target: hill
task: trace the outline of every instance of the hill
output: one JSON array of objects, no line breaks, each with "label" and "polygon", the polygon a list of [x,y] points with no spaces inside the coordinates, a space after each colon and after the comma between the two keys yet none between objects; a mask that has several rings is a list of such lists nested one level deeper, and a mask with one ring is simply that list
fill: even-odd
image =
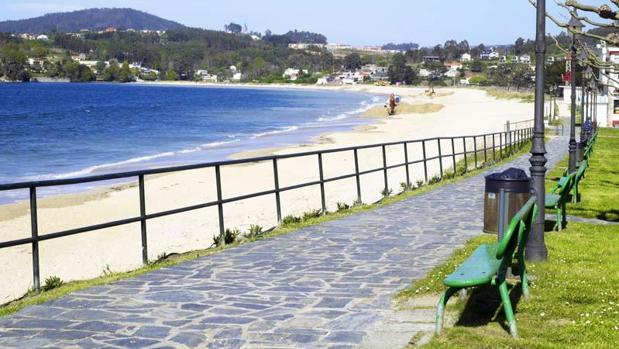
[{"label": "hill", "polygon": [[182,24],[168,20],[137,10],[126,8],[99,8],[95,9],[88,9],[70,12],[56,13],[47,14],[39,17],[21,20],[12,20],[0,22],[0,32],[21,33],[77,32],[82,29],[97,30],[113,27],[120,29],[126,29],[131,28],[137,30],[161,30],[180,29],[185,27]]}]

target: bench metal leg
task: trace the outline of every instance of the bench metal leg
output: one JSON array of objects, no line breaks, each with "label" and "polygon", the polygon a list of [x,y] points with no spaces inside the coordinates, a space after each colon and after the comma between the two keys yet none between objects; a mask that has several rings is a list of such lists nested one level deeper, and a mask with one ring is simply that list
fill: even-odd
[{"label": "bench metal leg", "polygon": [[561,218],[560,231],[567,225],[567,221],[566,204],[565,201],[561,206],[560,208],[561,212]]},{"label": "bench metal leg", "polygon": [[561,208],[559,207],[560,206],[556,207],[556,221],[554,229],[556,231],[561,231],[562,229],[562,224],[563,220]]},{"label": "bench metal leg", "polygon": [[448,301],[450,297],[456,293],[460,289],[450,287],[442,294],[437,305],[436,319],[435,326],[435,335],[439,335],[442,330],[444,319],[444,311]]},{"label": "bench metal leg", "polygon": [[525,299],[529,299],[528,278],[526,268],[523,257],[521,256],[518,258],[519,262],[520,271],[521,287],[523,296]]},{"label": "bench metal leg", "polygon": [[507,284],[504,280],[499,286],[499,291],[502,301],[505,314],[509,327],[510,333],[514,338],[518,338],[516,323],[507,287]]},{"label": "bench metal leg", "polygon": [[574,186],[572,201],[572,203],[575,203],[580,202],[580,197],[578,184],[577,182]]}]

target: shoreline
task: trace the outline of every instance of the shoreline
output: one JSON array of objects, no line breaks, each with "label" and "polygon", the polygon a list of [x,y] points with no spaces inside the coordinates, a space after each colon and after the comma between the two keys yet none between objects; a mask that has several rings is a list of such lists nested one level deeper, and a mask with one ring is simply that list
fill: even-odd
[{"label": "shoreline", "polygon": [[[528,120],[533,111],[533,104],[494,99],[481,90],[445,89],[445,96],[427,97],[420,88],[359,87],[366,92],[384,94],[395,90],[407,104],[442,104],[442,108],[426,113],[406,113],[387,118],[371,118],[371,123],[352,130],[322,133],[305,143],[279,147],[254,149],[254,154],[286,154],[406,140],[488,133],[502,130],[505,121]],[[127,225],[40,242],[41,278],[57,276],[66,281],[96,277],[106,268],[115,271],[126,271],[141,266],[140,223],[132,223]],[[40,235],[132,217],[139,216],[139,194],[135,179],[132,183],[97,189],[82,193],[41,198],[38,213]],[[161,253],[182,252],[209,247],[219,230],[217,206],[148,221],[148,259],[156,259]],[[208,202],[217,198],[214,169],[200,169],[145,177],[146,214]],[[265,162],[226,166],[221,169],[223,199],[273,189],[273,164]],[[274,195],[265,196],[224,204],[225,228],[247,230],[251,224],[270,227],[278,225]],[[0,265],[6,273],[8,287],[0,293],[0,304],[24,294],[31,285],[31,263],[30,244],[0,250]],[[318,164],[314,156],[278,160],[280,188],[315,181],[318,177]],[[318,186],[311,186],[281,193],[282,217],[301,214],[321,207],[321,198]],[[4,241],[27,237],[31,234],[27,203],[20,203],[11,210],[6,205],[0,206],[1,232]],[[356,199],[355,178],[325,184],[325,198],[329,212],[337,209],[337,203],[353,203]],[[354,162],[351,152],[324,154],[323,161],[325,179],[354,172]],[[363,203],[374,202],[381,198],[384,187],[383,171],[361,176]],[[381,167],[383,159],[380,149],[359,150],[359,171]],[[404,168],[395,168],[388,172],[390,188],[397,192],[405,176]],[[402,147],[387,147],[387,166],[401,163],[403,156]],[[410,165],[411,182],[423,179],[423,167]],[[410,160],[418,159],[421,149],[412,144],[409,148]],[[428,171],[431,176],[438,171],[438,163],[428,163]],[[428,145],[427,157],[436,156],[437,150]],[[234,157],[244,157],[248,153],[236,153]]]}]

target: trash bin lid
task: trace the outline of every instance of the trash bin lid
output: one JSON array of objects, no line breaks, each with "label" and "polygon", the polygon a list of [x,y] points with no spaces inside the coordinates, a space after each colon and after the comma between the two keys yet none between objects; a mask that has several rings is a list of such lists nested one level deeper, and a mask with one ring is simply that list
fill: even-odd
[{"label": "trash bin lid", "polygon": [[522,193],[528,193],[530,190],[530,179],[524,170],[516,168],[510,168],[502,172],[491,174],[485,177],[486,181],[486,192],[491,192],[498,193],[502,189],[507,192]]}]

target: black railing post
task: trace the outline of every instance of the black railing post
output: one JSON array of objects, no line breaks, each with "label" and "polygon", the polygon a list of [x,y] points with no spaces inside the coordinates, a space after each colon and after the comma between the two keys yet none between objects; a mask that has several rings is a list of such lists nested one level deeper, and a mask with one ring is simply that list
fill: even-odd
[{"label": "black railing post", "polygon": [[502,161],[503,157],[503,133],[499,133],[499,157]]},{"label": "black railing post", "polygon": [[[383,167],[384,176],[385,192],[383,193],[387,194],[389,193],[388,174],[387,168],[386,151],[386,146],[384,145],[382,145],[382,149]],[[389,195],[384,195],[387,196]]]},{"label": "black railing post", "polygon": [[477,136],[473,136],[474,153],[475,169],[479,168],[478,167],[477,147],[476,137]]},{"label": "black railing post", "polygon": [[443,177],[443,169],[442,158],[441,139],[439,138],[437,138],[438,146],[438,155],[440,174],[440,179],[444,178]]},{"label": "black railing post", "polygon": [[30,199],[30,206],[31,224],[32,248],[33,279],[33,285],[35,290],[38,291],[40,290],[40,273],[38,239],[38,223],[37,204],[37,200],[36,187],[29,187]]},{"label": "black railing post", "polygon": [[456,162],[455,147],[454,138],[452,137],[451,139],[452,155],[453,170],[454,176],[457,176],[457,169]]},{"label": "black railing post", "polygon": [[220,245],[224,247],[226,243],[225,240],[225,228],[224,219],[223,204],[222,202],[223,198],[221,180],[220,165],[215,165],[216,179],[217,197],[218,205],[217,203],[218,211],[219,228],[220,238]]},{"label": "black railing post", "polygon": [[144,175],[138,175],[139,189],[140,214],[141,235],[142,255],[142,260],[144,265],[148,265],[148,258],[147,235],[146,210],[145,197],[145,184]]},{"label": "black railing post", "polygon": [[468,172],[468,165],[467,154],[466,141],[466,137],[462,137],[463,143],[464,162],[465,173]]},{"label": "black railing post", "polygon": [[484,166],[486,166],[488,161],[487,158],[487,135],[484,135],[484,139],[483,143],[484,149]]},{"label": "black railing post", "polygon": [[405,162],[406,180],[406,184],[407,186],[411,186],[410,177],[409,165],[408,150],[407,143],[405,142],[403,143],[404,147],[404,154]]},{"label": "black railing post", "polygon": [[325,188],[324,177],[323,166],[322,157],[322,153],[318,153],[319,171],[320,183],[321,197],[321,201],[322,213],[323,215],[327,213],[326,206]]},{"label": "black railing post", "polygon": [[492,135],[492,141],[493,157],[493,162],[496,162],[496,145],[495,138],[496,134],[494,132]]},{"label": "black railing post", "polygon": [[361,191],[361,187],[359,169],[358,151],[356,147],[354,150],[355,174],[356,179],[357,199],[357,204],[361,204],[362,200]]},{"label": "black railing post", "polygon": [[424,140],[422,140],[422,150],[424,171],[424,175],[425,183],[428,183],[428,174],[427,165],[426,146],[426,141]]},{"label": "black railing post", "polygon": [[278,225],[282,223],[282,218],[280,192],[278,170],[277,158],[273,158],[273,163],[274,185],[275,192],[276,206],[276,211]]}]

